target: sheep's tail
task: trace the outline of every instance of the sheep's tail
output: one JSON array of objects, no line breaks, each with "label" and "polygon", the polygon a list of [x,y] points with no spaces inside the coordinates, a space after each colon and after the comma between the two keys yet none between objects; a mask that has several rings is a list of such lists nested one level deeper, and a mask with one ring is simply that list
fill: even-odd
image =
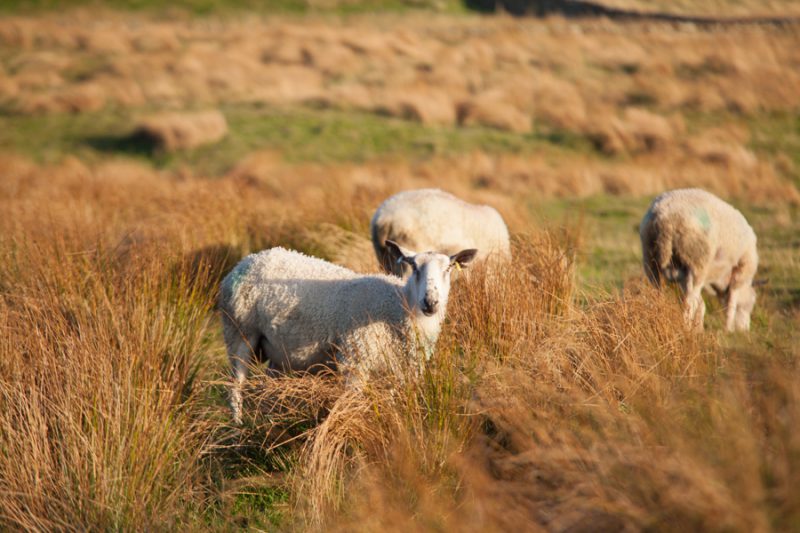
[{"label": "sheep's tail", "polygon": [[680,275],[678,271],[680,267],[675,248],[674,235],[673,231],[657,231],[655,237],[654,258],[657,263],[658,269],[669,280],[676,280]]},{"label": "sheep's tail", "polygon": [[[648,213],[648,217],[643,221],[640,233],[643,257],[643,265],[645,273],[650,282],[657,287],[661,285],[661,271],[662,267],[669,263],[672,253],[672,242],[671,237],[664,238],[660,235],[654,219],[650,218]],[[664,255],[667,259],[665,264]]]},{"label": "sheep's tail", "polygon": [[691,272],[699,273],[710,260],[711,247],[703,230],[695,224],[693,220],[682,217],[672,217],[667,220],[652,218],[646,221],[641,233],[643,248],[643,258],[645,270],[652,283],[658,285],[662,277],[667,281],[673,282],[682,280]]}]

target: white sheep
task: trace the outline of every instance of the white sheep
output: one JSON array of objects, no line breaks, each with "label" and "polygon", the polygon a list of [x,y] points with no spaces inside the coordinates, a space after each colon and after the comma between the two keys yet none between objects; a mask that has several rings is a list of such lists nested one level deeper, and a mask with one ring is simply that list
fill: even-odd
[{"label": "white sheep", "polygon": [[223,279],[219,297],[224,337],[234,377],[231,399],[233,418],[238,424],[241,420],[242,388],[252,359],[266,360],[274,371],[310,370],[336,361],[348,376],[362,376],[379,362],[379,356],[395,352],[398,346],[411,356],[421,349],[429,358],[444,319],[449,295],[451,271],[454,265],[464,266],[475,257],[477,249],[463,250],[451,256],[430,252],[415,254],[390,241],[386,245],[415,272],[405,283],[396,277],[384,275],[362,275],[322,260],[281,248],[274,248],[247,256]]},{"label": "white sheep", "polygon": [[726,310],[726,326],[729,331],[749,329],[750,317],[757,296],[752,283],[758,264],[755,233],[742,214],[733,207],[712,194],[700,189],[681,189],[662,193],[651,204],[640,225],[644,270],[650,281],[659,287],[662,276],[666,281],[679,283],[684,295],[686,321],[699,329],[703,327],[705,307],[701,292],[704,287],[715,291]]},{"label": "white sheep", "polygon": [[436,189],[421,189],[400,192],[385,200],[374,214],[371,223],[371,237],[378,261],[385,271],[404,278],[412,272],[406,263],[397,260],[392,251],[385,243],[390,240],[415,250],[436,250],[449,255],[466,248],[476,248],[480,251],[477,259],[484,260],[490,256],[509,260],[511,256],[508,229],[500,214],[491,206],[470,204],[446,192]]}]

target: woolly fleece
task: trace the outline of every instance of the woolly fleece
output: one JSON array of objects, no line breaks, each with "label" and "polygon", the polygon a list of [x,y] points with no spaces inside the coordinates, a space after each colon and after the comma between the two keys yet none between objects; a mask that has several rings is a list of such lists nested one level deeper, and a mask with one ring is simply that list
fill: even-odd
[{"label": "woolly fleece", "polygon": [[374,214],[371,224],[371,237],[378,261],[385,271],[403,277],[410,273],[410,269],[403,263],[398,264],[385,245],[386,240],[393,240],[405,248],[434,251],[450,255],[467,248],[479,249],[477,260],[484,260],[492,253],[509,260],[511,255],[508,229],[501,215],[491,206],[470,204],[444,191],[437,189],[420,189],[397,193],[384,201]]}]

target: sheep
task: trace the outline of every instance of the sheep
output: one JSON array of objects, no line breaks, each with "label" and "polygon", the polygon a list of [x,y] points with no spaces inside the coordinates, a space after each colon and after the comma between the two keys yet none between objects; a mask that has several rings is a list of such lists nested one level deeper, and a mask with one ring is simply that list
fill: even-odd
[{"label": "sheep", "polygon": [[466,266],[478,254],[476,249],[465,249],[451,256],[433,252],[415,253],[389,240],[386,245],[415,272],[406,282],[389,275],[363,275],[325,261],[278,247],[247,256],[223,279],[219,295],[224,338],[234,378],[230,401],[234,422],[241,423],[242,389],[252,358],[268,362],[271,371],[314,370],[324,365],[338,364],[351,382],[375,367],[381,353],[392,353],[399,348],[412,355],[420,348],[428,359],[431,355],[445,315],[450,288],[451,271],[455,265]]},{"label": "sheep", "polygon": [[386,199],[375,212],[371,222],[371,236],[378,262],[386,272],[404,278],[408,277],[412,272],[407,262],[399,261],[392,254],[393,249],[385,244],[388,239],[415,250],[437,250],[447,254],[452,254],[464,248],[476,248],[480,250],[478,259],[483,260],[490,256],[509,260],[511,256],[508,229],[500,214],[493,207],[470,204],[440,189],[420,189],[401,192]]},{"label": "sheep", "polygon": [[641,222],[640,227],[644,271],[651,282],[658,287],[662,277],[667,281],[679,283],[684,296],[684,315],[687,322],[702,331],[705,307],[701,292],[704,287],[716,293],[726,310],[726,327],[728,331],[749,331],[751,313],[756,299],[753,280],[758,264],[756,234],[740,212],[716,196],[701,189],[680,189],[662,193],[653,201]]}]

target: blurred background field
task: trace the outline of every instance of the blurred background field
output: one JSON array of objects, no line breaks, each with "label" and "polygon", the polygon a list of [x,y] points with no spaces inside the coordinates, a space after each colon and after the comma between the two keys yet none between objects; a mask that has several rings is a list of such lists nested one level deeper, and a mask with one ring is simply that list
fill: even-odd
[{"label": "blurred background field", "polygon": [[[413,529],[677,530],[795,530],[800,522],[800,367],[800,24],[697,25],[558,15],[560,2],[530,2],[531,10],[551,8],[549,17],[514,17],[454,1],[188,0],[164,4],[145,0],[10,0],[0,4],[0,370],[0,524],[9,529]],[[291,377],[276,381],[257,376],[251,420],[242,430],[230,426],[225,404],[226,359],[213,302],[218,281],[241,256],[276,244],[296,248],[361,271],[377,270],[368,239],[369,217],[384,198],[400,189],[433,186],[497,207],[515,236],[516,267],[505,281],[458,283],[437,359],[420,388],[353,399],[335,379]],[[684,332],[674,294],[661,297],[643,286],[637,225],[653,196],[668,188],[702,186],[743,210],[759,236],[761,290],[750,335],[723,335],[718,304],[711,303],[706,334]],[[606,7],[718,18],[800,16],[799,2],[608,0]]]}]

